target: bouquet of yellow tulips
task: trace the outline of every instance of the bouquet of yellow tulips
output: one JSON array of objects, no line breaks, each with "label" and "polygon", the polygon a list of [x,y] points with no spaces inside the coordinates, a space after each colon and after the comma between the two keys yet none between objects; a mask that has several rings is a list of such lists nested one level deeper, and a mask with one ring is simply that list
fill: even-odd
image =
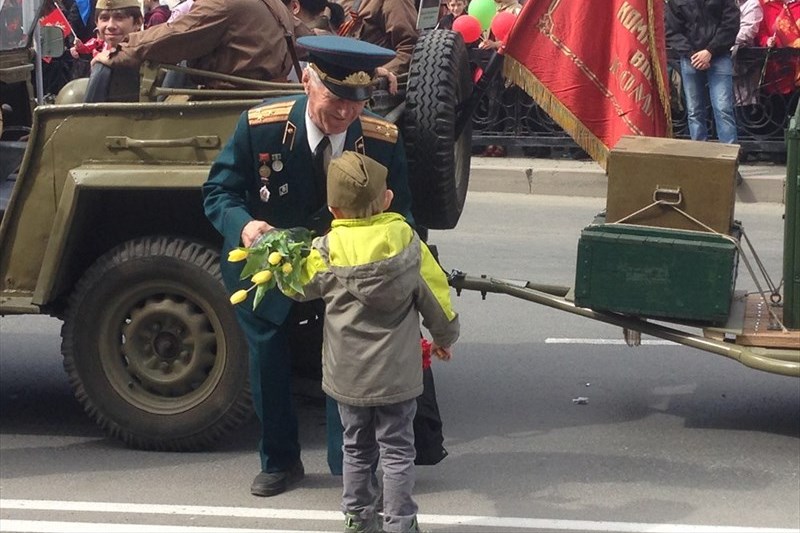
[{"label": "bouquet of yellow tulips", "polygon": [[228,262],[246,261],[241,273],[240,279],[250,278],[252,284],[249,288],[236,291],[229,299],[233,305],[246,301],[249,292],[255,288],[253,310],[260,303],[267,291],[277,286],[282,289],[287,288],[296,293],[303,294],[303,288],[299,280],[302,264],[309,253],[312,236],[311,232],[304,228],[294,228],[290,229],[274,229],[266,233],[251,246],[235,248],[229,252]]}]

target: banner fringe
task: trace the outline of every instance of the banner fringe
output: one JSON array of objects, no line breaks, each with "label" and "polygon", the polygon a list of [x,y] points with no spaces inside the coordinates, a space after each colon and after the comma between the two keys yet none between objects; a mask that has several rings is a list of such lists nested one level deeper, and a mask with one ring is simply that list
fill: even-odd
[{"label": "banner fringe", "polygon": [[[648,46],[651,59],[660,101],[665,114],[666,126],[666,137],[673,137],[670,93],[664,75],[666,68],[662,63],[657,40],[656,24],[654,22],[656,19],[655,6],[654,2],[659,0],[647,0],[648,18]],[[663,7],[659,14],[664,17]],[[661,46],[666,46],[662,41]]]},{"label": "banner fringe", "polygon": [[553,95],[536,76],[521,63],[507,54],[504,59],[503,72],[504,78],[521,87],[537,104],[544,111],[570,135],[579,146],[589,154],[602,168],[606,171],[609,150],[602,141],[580,122],[576,116]]}]

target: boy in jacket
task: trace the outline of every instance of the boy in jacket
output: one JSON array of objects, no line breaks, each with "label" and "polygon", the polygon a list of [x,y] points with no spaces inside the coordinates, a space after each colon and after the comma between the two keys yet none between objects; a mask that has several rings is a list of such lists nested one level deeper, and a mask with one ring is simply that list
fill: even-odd
[{"label": "boy in jacket", "polygon": [[412,498],[415,452],[413,426],[417,397],[423,392],[419,315],[433,338],[433,353],[442,360],[450,360],[451,346],[459,336],[459,317],[452,309],[446,276],[428,249],[400,214],[385,213],[394,195],[386,186],[387,169],[376,161],[356,152],[347,151],[330,163],[327,176],[327,201],[334,218],[329,234],[315,239],[301,276],[305,294],[288,294],[298,300],[324,299],[326,309],[323,339],[323,391],[337,401],[344,430],[343,505],[346,532],[380,532],[381,528],[375,506],[378,496],[372,473],[380,456],[383,475],[383,532],[419,531],[416,518],[418,506]]}]

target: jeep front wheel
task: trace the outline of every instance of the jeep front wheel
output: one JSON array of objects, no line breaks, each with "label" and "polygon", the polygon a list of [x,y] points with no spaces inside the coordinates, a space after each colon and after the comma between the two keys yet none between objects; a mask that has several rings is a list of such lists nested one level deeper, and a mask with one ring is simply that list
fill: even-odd
[{"label": "jeep front wheel", "polygon": [[172,237],[150,237],[126,242],[102,256],[87,270],[72,294],[62,330],[62,350],[65,368],[75,395],[84,408],[107,433],[134,448],[170,451],[192,451],[206,448],[248,419],[252,411],[248,379],[247,345],[221,281],[218,253],[203,245]]}]

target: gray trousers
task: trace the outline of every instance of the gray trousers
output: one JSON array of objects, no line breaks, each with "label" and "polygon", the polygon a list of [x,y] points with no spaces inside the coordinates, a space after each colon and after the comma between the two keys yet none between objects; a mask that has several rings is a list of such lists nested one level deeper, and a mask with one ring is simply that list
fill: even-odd
[{"label": "gray trousers", "polygon": [[379,457],[383,474],[384,516],[383,531],[397,533],[408,531],[414,522],[418,508],[412,497],[415,480],[414,460],[416,455],[414,444],[413,421],[417,406],[416,398],[402,402],[383,406],[361,407],[339,403],[339,411],[344,429],[343,438],[343,491],[342,508],[343,512],[359,514],[361,520],[368,523],[374,519],[378,488],[374,480],[373,471]]}]

